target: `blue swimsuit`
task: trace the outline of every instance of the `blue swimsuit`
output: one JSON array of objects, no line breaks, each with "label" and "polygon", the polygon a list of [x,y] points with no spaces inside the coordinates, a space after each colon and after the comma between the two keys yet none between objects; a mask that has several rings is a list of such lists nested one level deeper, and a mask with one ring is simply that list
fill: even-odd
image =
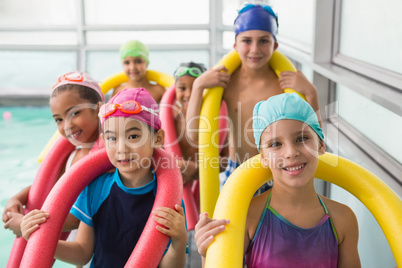
[{"label": "blue swimsuit", "polygon": [[100,176],[85,188],[78,198],[71,210],[71,213],[86,224],[94,228],[95,239],[94,256],[90,267],[124,267],[136,244],[139,238],[151,212],[155,198],[156,192],[156,178],[154,173],[154,179],[148,184],[138,188],[128,188],[124,186],[119,177],[118,170],[113,173],[107,173]]}]

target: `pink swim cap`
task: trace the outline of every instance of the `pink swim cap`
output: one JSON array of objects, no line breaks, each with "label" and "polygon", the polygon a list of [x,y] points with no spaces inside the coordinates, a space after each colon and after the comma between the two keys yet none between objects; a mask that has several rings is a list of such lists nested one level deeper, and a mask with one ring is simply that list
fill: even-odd
[{"label": "pink swim cap", "polygon": [[96,81],[88,74],[84,72],[68,72],[58,78],[57,82],[53,85],[52,90],[53,91],[60,86],[69,84],[85,86],[94,90],[99,94],[103,102],[105,101],[105,98],[99,85],[97,81]]},{"label": "pink swim cap", "polygon": [[[158,105],[154,99],[151,95],[146,89],[142,88],[129,88],[123,90],[119,92],[107,102],[107,104],[102,105],[99,113],[101,121],[102,129],[104,123],[107,118],[112,117],[125,117],[134,119],[145,123],[150,126],[156,130],[161,129],[161,122],[159,116],[159,109]],[[133,107],[133,105],[130,101],[136,102],[139,104],[141,110],[137,113],[130,113],[122,111],[126,107],[131,110],[135,110],[139,107]]]}]

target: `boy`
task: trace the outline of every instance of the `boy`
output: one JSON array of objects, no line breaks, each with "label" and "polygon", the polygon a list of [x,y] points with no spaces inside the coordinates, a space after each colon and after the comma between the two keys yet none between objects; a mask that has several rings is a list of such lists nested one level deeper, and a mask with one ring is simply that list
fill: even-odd
[{"label": "boy", "polygon": [[114,89],[112,96],[116,95],[119,92],[126,88],[145,88],[151,95],[155,99],[157,103],[159,103],[166,89],[160,85],[156,84],[152,84],[147,80],[146,76],[147,72],[147,68],[149,64],[148,51],[147,47],[139,41],[134,40],[126,43],[121,46],[120,51],[120,57],[122,61],[124,73],[126,74],[129,79],[127,83],[119,86]]},{"label": "boy", "polygon": [[[276,36],[278,24],[276,15],[269,6],[265,6],[248,4],[240,11],[234,23],[236,33],[234,48],[238,53],[242,62],[240,67],[229,77],[224,66],[209,70],[195,80],[187,114],[187,128],[192,129],[198,129],[199,121],[192,119],[200,114],[202,99],[203,89],[220,86],[225,88],[222,98],[227,103],[228,115],[233,126],[230,133],[228,165],[225,172],[226,180],[229,176],[240,164],[258,153],[254,141],[251,122],[253,109],[256,103],[283,92],[283,88],[292,88],[305,95],[306,99],[315,111],[319,111],[317,92],[316,88],[311,84],[301,72],[281,72],[281,78],[277,77],[273,70],[269,67],[268,62],[278,46]],[[189,138],[194,141],[198,141],[198,132],[189,131]],[[210,73],[216,74],[212,80]]]}]

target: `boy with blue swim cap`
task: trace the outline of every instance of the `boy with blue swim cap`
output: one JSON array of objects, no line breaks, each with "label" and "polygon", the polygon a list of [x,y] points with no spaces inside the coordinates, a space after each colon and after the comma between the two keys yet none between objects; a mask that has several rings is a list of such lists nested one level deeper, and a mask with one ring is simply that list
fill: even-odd
[{"label": "boy with blue swim cap", "polygon": [[116,95],[119,92],[127,88],[144,88],[150,93],[157,103],[159,103],[166,89],[160,85],[156,84],[152,84],[146,79],[147,70],[149,63],[149,52],[147,47],[141,42],[137,40],[131,40],[122,45],[119,51],[119,53],[122,63],[124,72],[130,81],[117,87],[113,90],[112,96]]},{"label": "boy with blue swim cap", "polygon": [[[222,99],[226,102],[231,126],[229,146],[229,156],[227,168],[225,172],[226,179],[240,164],[258,153],[252,133],[251,121],[253,108],[255,104],[272,96],[281,94],[285,88],[292,88],[305,96],[307,101],[315,111],[319,110],[317,90],[300,71],[296,72],[286,71],[281,73],[279,78],[270,67],[268,63],[278,46],[276,35],[278,28],[278,18],[270,6],[257,4],[246,4],[240,11],[234,23],[235,39],[234,48],[238,53],[241,60],[241,66],[230,75],[223,65],[215,69],[209,70],[195,80],[189,103],[189,108],[186,116],[189,138],[198,145],[198,133],[199,119],[196,118],[200,113],[204,88],[220,87],[224,88]],[[214,77],[207,77],[207,73],[213,73]]]},{"label": "boy with blue swim cap", "polygon": [[240,8],[238,16],[235,20],[234,27],[236,37],[240,33],[245,32],[251,30],[259,30],[269,32],[273,36],[276,42],[276,36],[278,29],[278,18],[270,6],[263,6],[259,5],[247,4],[241,10]]}]

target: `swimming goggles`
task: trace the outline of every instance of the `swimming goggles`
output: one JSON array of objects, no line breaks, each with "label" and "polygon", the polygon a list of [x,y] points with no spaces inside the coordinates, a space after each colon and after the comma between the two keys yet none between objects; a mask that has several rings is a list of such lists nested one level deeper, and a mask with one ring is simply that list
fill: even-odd
[{"label": "swimming goggles", "polygon": [[194,77],[198,77],[203,73],[201,69],[197,67],[189,67],[181,66],[179,67],[178,67],[174,74],[174,77],[180,77],[186,74],[187,73]]},{"label": "swimming goggles", "polygon": [[244,13],[246,11],[254,7],[259,6],[263,7],[264,9],[265,10],[273,16],[276,20],[278,19],[277,16],[270,6],[263,4],[256,4],[246,3],[242,5],[238,12],[238,14]]},{"label": "swimming goggles", "polygon": [[82,82],[85,80],[87,80],[78,72],[72,72],[63,75],[58,78],[57,82],[53,85],[52,89],[53,89],[58,86],[61,82],[65,81],[76,82]]},{"label": "swimming goggles", "polygon": [[124,113],[129,114],[137,114],[141,112],[141,111],[145,111],[150,113],[156,116],[158,116],[157,112],[158,111],[153,109],[142,106],[136,101],[132,100],[127,100],[129,101],[126,101],[121,104],[117,104],[107,103],[101,106],[99,114],[99,117],[103,118],[107,117],[112,114],[118,109]]}]

